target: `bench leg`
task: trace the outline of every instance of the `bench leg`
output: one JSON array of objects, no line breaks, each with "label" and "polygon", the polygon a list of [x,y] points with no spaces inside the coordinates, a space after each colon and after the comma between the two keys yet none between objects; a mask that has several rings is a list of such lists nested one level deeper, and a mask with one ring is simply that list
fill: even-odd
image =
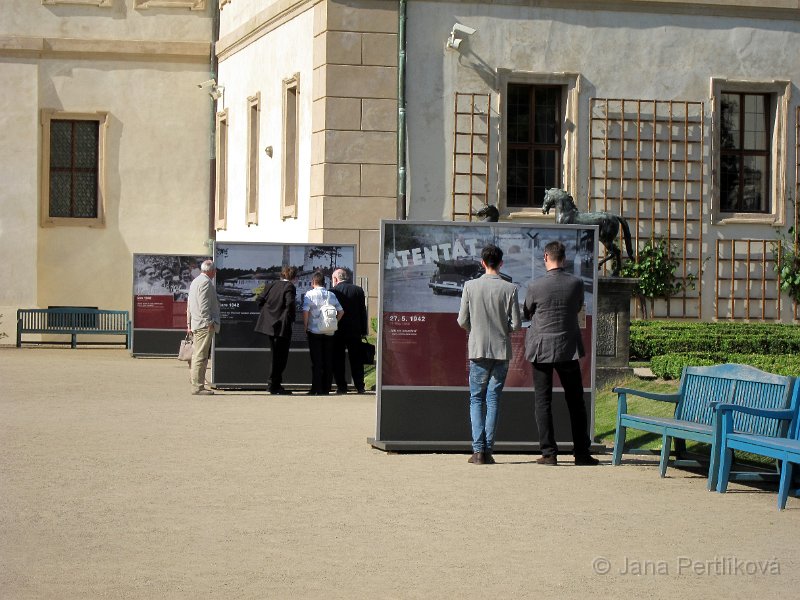
[{"label": "bench leg", "polygon": [[727,489],[733,457],[733,451],[729,449],[725,449],[724,451],[720,451],[719,458],[720,463],[719,466],[717,486],[717,492],[721,493],[725,493]]},{"label": "bench leg", "polygon": [[707,491],[713,491],[716,489],[718,476],[719,464],[719,452],[717,446],[712,446],[711,452],[709,469],[707,483]]},{"label": "bench leg", "polygon": [[672,437],[664,434],[662,441],[662,447],[659,466],[660,472],[660,477],[664,478],[665,477],[668,465],[670,451],[672,443]]},{"label": "bench leg", "polygon": [[782,466],[778,497],[778,509],[781,510],[785,509],[786,504],[792,479],[793,465],[791,462],[784,460]]},{"label": "bench leg", "polygon": [[72,335],[71,333],[71,348],[74,349],[77,347],[77,335],[73,333]]},{"label": "bench leg", "polygon": [[612,465],[620,466],[626,437],[626,428],[618,424],[616,429],[614,445],[614,450],[612,458]]}]

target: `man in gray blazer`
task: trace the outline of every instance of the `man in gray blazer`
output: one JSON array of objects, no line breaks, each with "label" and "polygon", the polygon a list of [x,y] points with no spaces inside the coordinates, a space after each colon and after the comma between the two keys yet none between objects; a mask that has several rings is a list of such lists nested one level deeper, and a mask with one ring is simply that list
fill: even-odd
[{"label": "man in gray blazer", "polygon": [[469,381],[470,387],[470,414],[472,429],[472,445],[473,453],[468,462],[475,464],[495,464],[492,454],[500,397],[505,381],[512,353],[510,333],[521,326],[517,286],[500,278],[499,269],[502,264],[503,252],[497,246],[489,245],[482,249],[482,265],[486,273],[479,278],[465,283],[457,323],[468,332],[468,357],[470,361]]},{"label": "man in gray blazer", "polygon": [[581,371],[578,359],[585,355],[578,319],[578,315],[584,303],[584,285],[582,280],[564,271],[565,247],[559,240],[547,244],[544,249],[544,260],[547,271],[544,277],[538,278],[529,284],[523,309],[525,318],[532,320],[525,339],[526,359],[532,362],[535,397],[535,413],[542,456],[536,462],[545,465],[557,465],[558,450],[553,430],[552,407],[553,371],[557,372],[563,386],[571,424],[576,465],[596,465],[599,461],[591,456]]}]

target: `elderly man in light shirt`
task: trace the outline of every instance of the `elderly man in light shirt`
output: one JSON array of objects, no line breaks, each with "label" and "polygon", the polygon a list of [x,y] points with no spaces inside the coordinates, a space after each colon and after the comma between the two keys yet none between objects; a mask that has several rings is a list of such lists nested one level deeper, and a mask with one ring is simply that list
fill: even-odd
[{"label": "elderly man in light shirt", "polygon": [[191,366],[191,377],[192,395],[212,395],[213,391],[205,388],[205,376],[214,334],[220,330],[220,307],[213,279],[217,270],[212,260],[207,260],[202,263],[201,274],[192,281],[189,290],[187,309],[187,327],[193,334],[194,339]]},{"label": "elderly man in light shirt", "polygon": [[502,264],[503,251],[495,245],[488,245],[482,249],[482,265],[486,273],[479,278],[465,283],[457,323],[469,333],[468,344],[470,399],[470,414],[472,429],[472,444],[473,454],[468,461],[474,464],[494,464],[492,453],[497,422],[499,402],[512,354],[510,333],[521,328],[521,323],[517,287],[499,276],[499,269]]}]

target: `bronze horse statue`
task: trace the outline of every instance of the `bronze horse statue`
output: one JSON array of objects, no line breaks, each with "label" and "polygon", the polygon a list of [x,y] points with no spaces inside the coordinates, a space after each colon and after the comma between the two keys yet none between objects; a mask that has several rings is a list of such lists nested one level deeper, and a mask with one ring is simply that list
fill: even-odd
[{"label": "bronze horse statue", "polygon": [[481,221],[486,222],[498,222],[500,214],[498,209],[493,205],[487,205],[477,211],[471,213],[472,216],[481,217]]},{"label": "bronze horse statue", "polygon": [[606,249],[606,256],[598,262],[598,267],[610,260],[612,261],[612,276],[619,276],[621,265],[621,251],[615,242],[621,226],[622,228],[628,258],[633,260],[633,254],[630,230],[627,222],[624,218],[605,211],[581,213],[576,206],[572,197],[566,191],[556,188],[546,189],[542,210],[543,214],[549,214],[550,209],[556,207],[556,223],[564,224],[599,225],[599,240]]}]

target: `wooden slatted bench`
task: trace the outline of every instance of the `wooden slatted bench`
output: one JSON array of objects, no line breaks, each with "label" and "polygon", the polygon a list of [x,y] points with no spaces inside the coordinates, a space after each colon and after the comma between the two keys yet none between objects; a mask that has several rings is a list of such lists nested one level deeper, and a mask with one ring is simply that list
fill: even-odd
[{"label": "wooden slatted bench", "polygon": [[[778,510],[784,510],[792,483],[793,465],[800,465],[800,400],[800,379],[795,385],[791,406],[786,410],[757,409],[725,404],[716,407],[721,425],[716,430],[714,444],[719,450],[720,461],[717,485],[717,492],[726,493],[735,449],[781,461],[778,497]],[[753,418],[770,420],[778,426],[778,435],[772,436],[743,433],[736,430],[736,419],[737,415],[748,415]]]},{"label": "wooden slatted bench", "polygon": [[[678,392],[674,394],[659,394],[618,387],[612,390],[618,394],[616,431],[612,465],[620,465],[628,427],[661,435],[660,476],[665,477],[673,438],[712,444],[708,481],[708,490],[716,489],[719,460],[718,447],[714,446],[715,429],[722,426],[715,417],[715,406],[722,404],[761,409],[789,409],[791,404],[794,378],[767,373],[750,366],[733,364],[703,367],[684,367]],[[775,421],[739,412],[732,418],[734,431],[764,436],[781,435],[781,425]],[[673,417],[660,417],[628,413],[627,401],[628,395],[675,404]]]},{"label": "wooden slatted bench", "polygon": [[[77,335],[125,335],[125,347],[130,349],[131,335],[131,324],[128,311],[109,310],[81,307],[60,307],[44,309],[17,309],[17,329],[16,346],[20,347],[24,343],[70,344],[73,349],[78,345]],[[26,334],[46,335],[50,334],[69,335],[71,341],[48,341],[24,342],[22,336]],[[96,344],[119,344],[123,342],[90,342]]]}]

